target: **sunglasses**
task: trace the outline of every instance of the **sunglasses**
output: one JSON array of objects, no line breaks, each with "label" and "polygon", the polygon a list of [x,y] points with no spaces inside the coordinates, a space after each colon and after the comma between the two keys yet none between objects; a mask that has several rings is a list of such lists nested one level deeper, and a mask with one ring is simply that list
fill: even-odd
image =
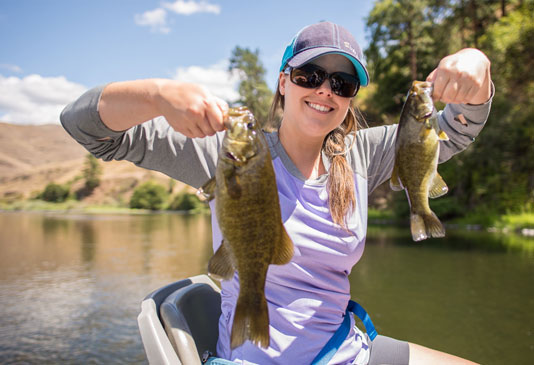
[{"label": "sunglasses", "polygon": [[340,97],[354,97],[358,92],[360,85],[360,81],[356,76],[343,72],[335,72],[330,74],[320,67],[314,64],[309,63],[297,68],[288,67],[285,73],[290,75],[290,80],[297,85],[306,88],[314,89],[320,87],[328,78],[332,92]]}]

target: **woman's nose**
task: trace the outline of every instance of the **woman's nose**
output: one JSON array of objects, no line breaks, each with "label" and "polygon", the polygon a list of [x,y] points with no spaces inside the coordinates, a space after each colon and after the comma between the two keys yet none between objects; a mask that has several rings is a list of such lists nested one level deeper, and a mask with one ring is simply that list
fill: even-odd
[{"label": "woman's nose", "polygon": [[317,93],[320,95],[332,96],[332,91],[329,79],[328,78],[316,89],[316,93]]}]

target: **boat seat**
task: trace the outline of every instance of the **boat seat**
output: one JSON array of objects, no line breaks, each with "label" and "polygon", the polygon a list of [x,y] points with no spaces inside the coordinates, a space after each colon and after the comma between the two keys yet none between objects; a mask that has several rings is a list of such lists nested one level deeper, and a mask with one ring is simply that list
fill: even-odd
[{"label": "boat seat", "polygon": [[149,363],[154,364],[201,364],[200,358],[205,351],[209,351],[215,355],[218,336],[218,322],[221,312],[220,288],[206,275],[200,275],[173,283],[157,290],[146,297],[142,304],[142,311],[138,318],[138,322],[143,342]]}]

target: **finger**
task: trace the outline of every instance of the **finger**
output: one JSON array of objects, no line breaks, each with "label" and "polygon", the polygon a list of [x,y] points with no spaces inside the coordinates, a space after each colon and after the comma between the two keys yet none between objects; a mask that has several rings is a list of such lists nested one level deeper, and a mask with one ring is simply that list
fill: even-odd
[{"label": "finger", "polygon": [[188,127],[188,132],[187,136],[191,138],[202,138],[206,136],[202,130],[196,125],[195,125]]},{"label": "finger", "polygon": [[224,122],[228,119],[228,115],[229,107],[226,101],[217,97],[214,97],[214,99],[217,105],[221,111],[223,116],[223,127],[226,128],[226,127],[224,124]]},{"label": "finger", "polygon": [[427,82],[431,82],[433,83],[435,79],[436,75],[436,73],[437,69],[435,69],[427,76],[426,80]]},{"label": "finger", "polygon": [[197,125],[198,129],[200,129],[203,135],[203,137],[206,136],[211,136],[215,134],[216,132],[216,130],[212,127],[210,123],[207,119],[207,116],[206,118],[200,121]]},{"label": "finger", "polygon": [[218,97],[213,97],[213,99],[217,105],[220,109],[223,114],[227,113],[229,108],[227,102],[222,99]]},{"label": "finger", "polygon": [[213,133],[224,130],[223,117],[223,112],[217,103],[213,98],[209,100],[205,100],[204,103],[206,107],[206,119]]},{"label": "finger", "polygon": [[458,82],[455,80],[449,79],[442,93],[441,97],[441,101],[445,102],[446,103],[455,103],[456,101],[458,92],[460,87],[459,86]]},{"label": "finger", "polygon": [[448,82],[448,78],[444,75],[444,73],[437,70],[436,70],[434,75],[433,86],[433,92],[432,96],[434,100],[434,101],[438,101],[442,99],[442,96],[446,87]]},{"label": "finger", "polygon": [[460,104],[461,103],[467,103],[469,99],[470,100],[469,96],[471,91],[473,88],[472,84],[466,83],[462,83],[461,85],[460,83],[460,88],[457,93],[454,103]]}]

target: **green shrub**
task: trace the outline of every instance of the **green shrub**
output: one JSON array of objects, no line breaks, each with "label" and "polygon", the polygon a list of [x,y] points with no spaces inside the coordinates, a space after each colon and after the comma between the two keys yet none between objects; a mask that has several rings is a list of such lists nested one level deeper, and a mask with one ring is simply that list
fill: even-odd
[{"label": "green shrub", "polygon": [[100,185],[100,180],[102,173],[102,168],[99,163],[98,159],[91,154],[87,154],[86,159],[84,165],[83,176],[85,180],[85,188],[90,192]]},{"label": "green shrub", "polygon": [[162,210],[168,198],[168,194],[167,189],[163,186],[154,182],[149,181],[142,184],[137,187],[134,191],[132,196],[130,200],[130,208],[143,209],[158,210]]},{"label": "green shrub", "polygon": [[70,188],[68,185],[62,185],[54,183],[49,183],[41,194],[40,196],[42,200],[50,202],[62,202],[66,200],[69,196]]},{"label": "green shrub", "polygon": [[181,211],[185,211],[202,210],[206,208],[206,204],[199,199],[195,194],[187,193],[178,193],[174,198],[170,204],[168,209],[171,210]]}]

